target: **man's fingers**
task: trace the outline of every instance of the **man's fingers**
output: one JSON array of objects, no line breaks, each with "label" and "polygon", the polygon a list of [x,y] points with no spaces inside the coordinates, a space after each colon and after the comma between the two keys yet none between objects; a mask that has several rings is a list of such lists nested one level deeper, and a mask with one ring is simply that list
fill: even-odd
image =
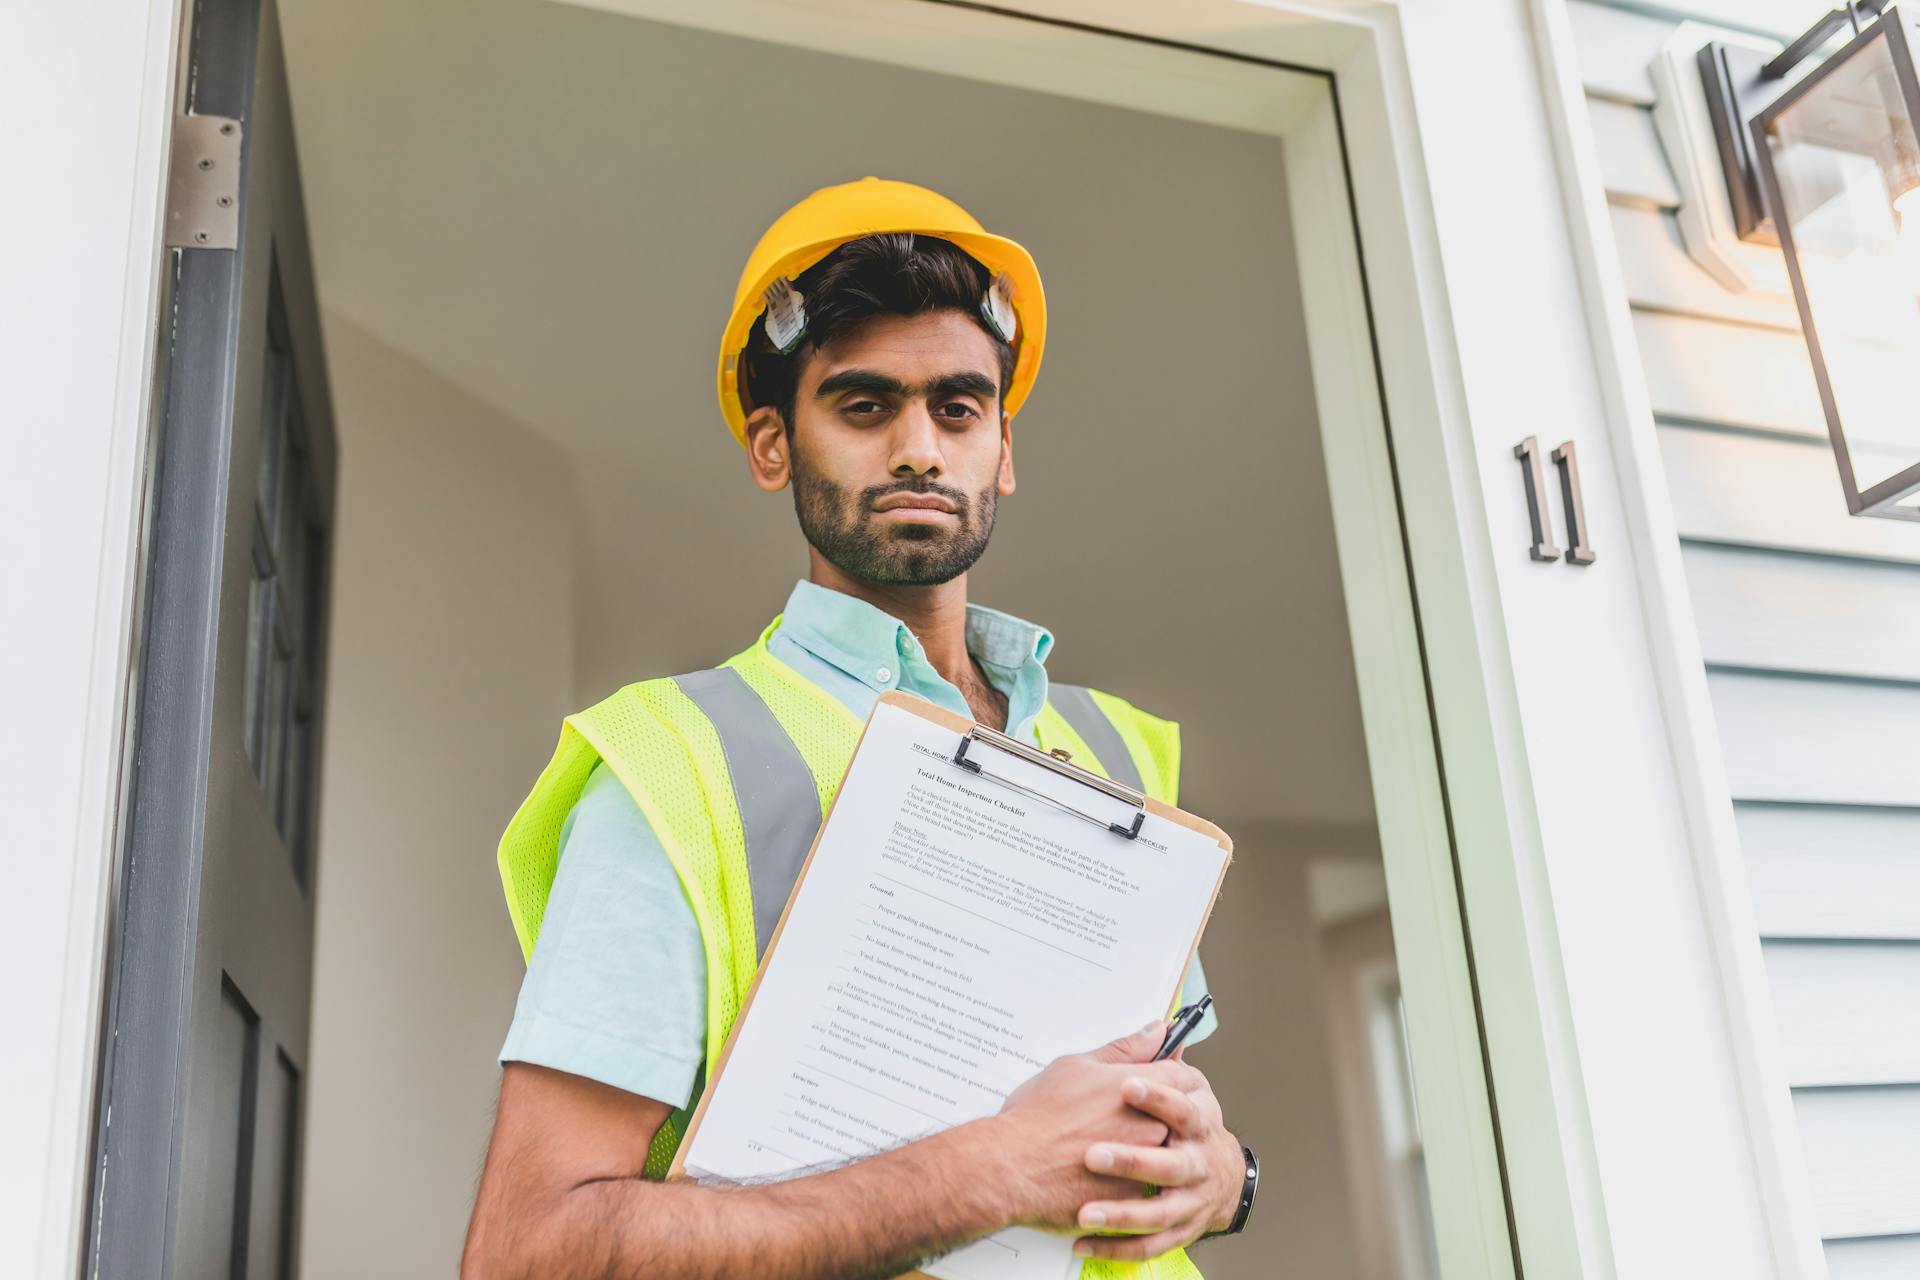
[{"label": "man's fingers", "polygon": [[1208,1171],[1202,1149],[1190,1144],[1161,1147],[1147,1147],[1100,1143],[1090,1147],[1085,1159],[1086,1167],[1094,1173],[1120,1177],[1165,1188],[1188,1186],[1204,1179]]},{"label": "man's fingers", "polygon": [[1169,1059],[1155,1063],[1149,1063],[1139,1068],[1141,1078],[1172,1087],[1188,1094],[1209,1089],[1207,1078],[1199,1069],[1174,1059]]},{"label": "man's fingers", "polygon": [[1165,1024],[1156,1019],[1135,1031],[1112,1041],[1092,1051],[1091,1056],[1100,1061],[1139,1063],[1150,1062],[1164,1040]]},{"label": "man's fingers", "polygon": [[1167,1125],[1158,1119],[1138,1111],[1130,1111],[1117,1118],[1115,1130],[1103,1136],[1104,1141],[1117,1145],[1147,1147],[1164,1146],[1172,1135]]},{"label": "man's fingers", "polygon": [[1198,1137],[1204,1126],[1206,1114],[1194,1095],[1172,1087],[1136,1078],[1128,1080],[1123,1087],[1122,1096],[1129,1105],[1164,1122],[1173,1134],[1188,1138]]},{"label": "man's fingers", "polygon": [[1147,1236],[1095,1236],[1083,1237],[1075,1242],[1074,1251],[1078,1256],[1125,1261],[1142,1261],[1154,1258],[1190,1243],[1204,1233],[1202,1225],[1193,1219],[1179,1226]]},{"label": "man's fingers", "polygon": [[1168,1190],[1151,1197],[1136,1196],[1123,1200],[1090,1202],[1082,1207],[1078,1219],[1079,1225],[1085,1228],[1134,1234],[1148,1234],[1173,1228],[1197,1216],[1205,1207],[1202,1198],[1187,1190]]}]

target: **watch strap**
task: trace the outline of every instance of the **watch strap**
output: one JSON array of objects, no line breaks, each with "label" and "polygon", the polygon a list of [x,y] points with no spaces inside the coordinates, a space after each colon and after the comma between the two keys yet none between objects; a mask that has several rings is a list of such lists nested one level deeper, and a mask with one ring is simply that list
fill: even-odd
[{"label": "watch strap", "polygon": [[1236,1212],[1230,1224],[1222,1234],[1232,1235],[1241,1233],[1247,1224],[1256,1194],[1259,1177],[1259,1167],[1257,1159],[1250,1147],[1243,1144],[1242,1148],[1245,1161],[1245,1171]]}]

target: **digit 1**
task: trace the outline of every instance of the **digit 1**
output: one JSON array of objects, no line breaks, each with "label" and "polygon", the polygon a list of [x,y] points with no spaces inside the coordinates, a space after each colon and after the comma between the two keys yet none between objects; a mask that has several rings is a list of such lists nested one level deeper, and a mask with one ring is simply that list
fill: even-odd
[{"label": "digit 1", "polygon": [[1552,452],[1552,458],[1558,468],[1570,547],[1566,557],[1569,564],[1583,566],[1593,564],[1597,554],[1588,544],[1588,524],[1584,512],[1584,504],[1574,441],[1567,441]]},{"label": "digit 1", "polygon": [[1532,536],[1530,555],[1536,561],[1548,562],[1559,559],[1561,551],[1552,541],[1550,522],[1546,508],[1544,469],[1536,436],[1529,436],[1515,446],[1514,455],[1521,461]]}]

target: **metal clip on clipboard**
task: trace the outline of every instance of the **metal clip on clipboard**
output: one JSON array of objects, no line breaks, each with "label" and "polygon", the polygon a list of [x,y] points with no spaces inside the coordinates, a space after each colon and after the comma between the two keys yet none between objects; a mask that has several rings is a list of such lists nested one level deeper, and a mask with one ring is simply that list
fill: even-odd
[{"label": "metal clip on clipboard", "polygon": [[[1147,797],[1144,793],[1120,784],[1073,763],[1065,751],[1045,752],[986,726],[976,725],[961,739],[952,763],[977,775],[1013,789],[1105,828],[1127,839],[1137,839],[1144,824]],[[969,758],[968,753],[977,741],[1093,788],[1136,809],[1130,825],[1112,823],[1003,776],[988,772],[977,760]]]}]

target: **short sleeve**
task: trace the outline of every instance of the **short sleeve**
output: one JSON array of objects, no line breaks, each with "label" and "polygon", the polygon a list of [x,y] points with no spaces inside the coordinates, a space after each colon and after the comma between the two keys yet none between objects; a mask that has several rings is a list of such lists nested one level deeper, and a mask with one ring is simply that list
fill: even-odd
[{"label": "short sleeve", "polygon": [[706,996],[705,958],[697,921],[674,868],[642,812],[616,776],[603,764],[596,766],[562,830],[559,862],[542,928],[520,990],[514,1017],[499,1060],[528,1062],[585,1077],[680,1108],[688,1103],[704,1059]]}]

